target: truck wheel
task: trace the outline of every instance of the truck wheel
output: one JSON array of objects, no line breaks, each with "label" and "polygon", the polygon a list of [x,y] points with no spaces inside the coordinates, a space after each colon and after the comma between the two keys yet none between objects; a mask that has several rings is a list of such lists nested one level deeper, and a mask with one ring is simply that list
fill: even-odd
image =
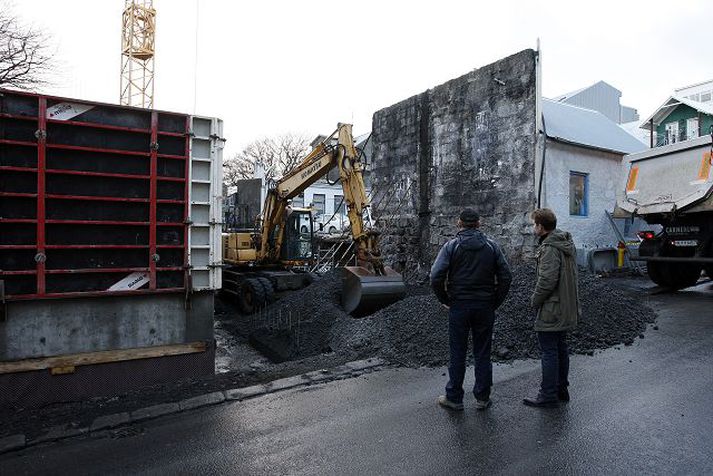
[{"label": "truck wheel", "polygon": [[665,278],[669,271],[665,267],[665,263],[659,262],[653,262],[651,261],[647,263],[647,272],[651,280],[656,284],[662,287],[671,287],[669,280]]},{"label": "truck wheel", "polygon": [[243,281],[240,287],[239,305],[241,310],[244,314],[251,314],[265,305],[265,292],[263,287],[259,280],[254,278],[250,278]]},{"label": "truck wheel", "polygon": [[671,276],[674,276],[674,287],[677,289],[681,289],[695,285],[698,281],[700,277],[702,269],[701,265],[695,264],[689,264],[673,263]]},{"label": "truck wheel", "polygon": [[265,297],[265,303],[267,304],[271,303],[275,301],[275,294],[273,286],[271,281],[268,278],[262,277],[257,278],[257,279],[261,285],[262,285]]},{"label": "truck wheel", "polygon": [[664,262],[649,262],[647,265],[649,276],[655,283],[663,287],[674,289],[681,289],[695,285],[700,277],[701,269],[700,265],[684,263]]}]

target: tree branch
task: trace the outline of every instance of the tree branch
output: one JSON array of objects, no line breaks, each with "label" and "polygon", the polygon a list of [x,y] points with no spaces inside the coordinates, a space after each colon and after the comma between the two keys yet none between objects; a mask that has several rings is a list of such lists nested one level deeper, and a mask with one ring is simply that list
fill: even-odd
[{"label": "tree branch", "polygon": [[29,27],[24,26],[10,13],[6,2],[0,2],[0,87],[13,87],[21,89],[30,89],[47,83],[45,76],[51,69],[51,63],[52,57],[48,50],[49,39],[43,34]]}]

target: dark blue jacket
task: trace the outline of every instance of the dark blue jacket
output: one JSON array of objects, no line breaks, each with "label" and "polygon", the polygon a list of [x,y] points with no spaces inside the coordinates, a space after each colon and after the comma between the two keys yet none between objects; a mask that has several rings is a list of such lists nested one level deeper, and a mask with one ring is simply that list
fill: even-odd
[{"label": "dark blue jacket", "polygon": [[489,239],[477,229],[468,228],[462,230],[451,240],[442,247],[431,269],[430,278],[432,287],[436,296],[441,303],[449,305],[457,301],[473,301],[491,304],[496,308],[502,304],[509,290],[512,277],[509,266],[502,252],[496,243]]}]

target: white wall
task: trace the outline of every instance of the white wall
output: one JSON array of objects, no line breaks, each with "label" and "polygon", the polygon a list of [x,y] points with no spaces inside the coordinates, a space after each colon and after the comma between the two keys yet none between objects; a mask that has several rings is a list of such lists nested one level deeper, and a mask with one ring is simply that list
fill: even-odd
[{"label": "white wall", "polygon": [[[605,210],[612,212],[616,202],[616,187],[621,183],[622,157],[623,156],[560,143],[548,140],[547,144],[545,178],[543,186],[543,207],[551,208],[558,217],[558,228],[572,233],[577,248],[584,249],[616,246],[617,240],[606,216]],[[570,171],[589,174],[588,216],[571,216],[569,212],[569,183]]]},{"label": "white wall", "polygon": [[332,226],[341,231],[348,223],[346,216],[346,202],[342,203],[345,211],[343,215],[335,215],[329,223],[325,222],[335,213],[335,196],[339,195],[343,196],[344,194],[341,182],[332,186],[322,182],[318,182],[307,188],[304,192],[304,206],[307,207],[314,202],[314,194],[325,194],[325,211],[324,215],[315,217],[315,231],[321,231],[319,226],[320,222],[326,232]]}]

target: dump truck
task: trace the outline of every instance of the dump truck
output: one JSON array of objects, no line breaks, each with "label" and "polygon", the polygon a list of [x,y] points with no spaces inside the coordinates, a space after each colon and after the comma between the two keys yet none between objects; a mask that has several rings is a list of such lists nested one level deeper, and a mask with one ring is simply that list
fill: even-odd
[{"label": "dump truck", "polygon": [[350,124],[339,124],[335,132],[321,142],[292,170],[269,186],[262,211],[253,232],[227,233],[223,235],[224,264],[223,291],[235,296],[242,311],[249,314],[269,303],[277,293],[299,289],[311,281],[309,274],[304,272],[314,261],[314,223],[311,209],[292,207],[291,200],[334,168],[339,171],[355,254],[356,266],[344,266],[341,306],[353,316],[363,316],[400,299],[406,294],[402,276],[383,263],[379,243],[379,233],[374,229],[369,212],[369,203],[362,175],[363,166],[360,155],[355,147]]},{"label": "dump truck", "polygon": [[650,225],[658,225],[655,229],[639,231],[639,256],[632,259],[646,262],[648,273],[652,281],[663,287],[677,289],[688,287],[697,283],[704,269],[709,277],[713,277],[713,176],[711,172],[713,160],[713,126],[711,135],[654,148],[624,157],[624,177],[618,193],[615,218],[641,217]]}]

